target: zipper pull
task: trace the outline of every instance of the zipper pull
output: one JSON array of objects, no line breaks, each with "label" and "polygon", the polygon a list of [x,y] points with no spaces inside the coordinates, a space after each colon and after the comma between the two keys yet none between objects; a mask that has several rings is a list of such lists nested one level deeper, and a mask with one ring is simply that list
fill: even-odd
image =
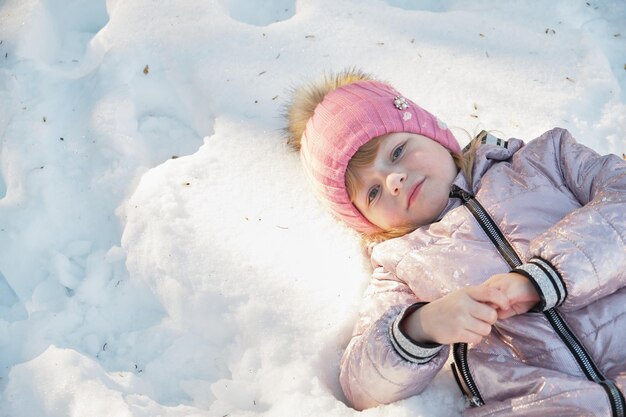
[{"label": "zipper pull", "polygon": [[470,201],[473,197],[473,195],[464,190],[457,186],[458,185],[452,184],[449,196],[452,198],[460,198],[466,203]]},{"label": "zipper pull", "polygon": [[468,400],[471,406],[474,407],[479,407],[485,404],[476,396],[472,396],[471,398],[468,398]]}]

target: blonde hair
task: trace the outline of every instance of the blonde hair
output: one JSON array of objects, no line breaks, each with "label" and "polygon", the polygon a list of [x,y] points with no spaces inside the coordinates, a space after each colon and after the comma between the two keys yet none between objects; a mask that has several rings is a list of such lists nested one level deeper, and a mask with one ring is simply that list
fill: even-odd
[{"label": "blonde hair", "polygon": [[[366,143],[359,148],[348,164],[345,176],[345,181],[346,189],[350,198],[353,202],[359,188],[362,184],[358,171],[371,165],[375,159],[382,137],[376,137]],[[481,136],[471,142],[470,147],[465,150],[460,154],[451,152],[450,153],[456,166],[464,176],[468,184],[472,184],[473,172],[472,172],[477,149],[480,144]],[[375,243],[393,238],[402,236],[416,230],[417,226],[407,225],[369,234],[363,234],[362,236],[366,244]]]}]

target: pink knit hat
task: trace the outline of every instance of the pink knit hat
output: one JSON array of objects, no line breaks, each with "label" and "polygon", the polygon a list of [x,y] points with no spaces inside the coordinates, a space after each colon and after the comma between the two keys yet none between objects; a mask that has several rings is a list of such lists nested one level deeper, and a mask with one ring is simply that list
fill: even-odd
[{"label": "pink knit hat", "polygon": [[313,115],[307,123],[301,141],[301,158],[306,171],[316,192],[322,201],[326,202],[334,214],[356,230],[367,234],[382,230],[367,220],[350,201],[345,184],[345,174],[349,161],[361,146],[373,138],[394,132],[407,132],[419,134],[434,140],[455,153],[460,153],[460,146],[450,131],[434,116],[402,96],[390,86],[376,81],[359,81],[338,88],[328,93],[316,107]]}]

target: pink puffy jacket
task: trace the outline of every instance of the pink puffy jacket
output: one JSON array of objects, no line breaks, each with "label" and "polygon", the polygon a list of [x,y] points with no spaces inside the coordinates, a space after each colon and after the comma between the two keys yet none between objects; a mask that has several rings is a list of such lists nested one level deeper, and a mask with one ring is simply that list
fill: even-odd
[{"label": "pink puffy jacket", "polygon": [[[340,382],[347,397],[357,410],[388,403],[420,393],[447,361],[451,349],[454,360],[453,370],[459,386],[469,400],[468,416],[625,416],[626,379],[626,163],[615,155],[601,156],[575,141],[567,130],[556,128],[525,145],[520,139],[502,141],[491,136],[478,150],[472,185],[468,185],[462,175],[456,177],[448,205],[439,221],[404,236],[379,243],[372,251],[373,276],[364,296],[359,318],[341,362]],[[533,312],[496,322],[490,335],[477,345],[457,344],[453,346],[426,345],[415,343],[402,333],[399,324],[405,314],[460,287],[480,284],[492,275],[512,271],[524,274],[533,282],[542,299]]]}]

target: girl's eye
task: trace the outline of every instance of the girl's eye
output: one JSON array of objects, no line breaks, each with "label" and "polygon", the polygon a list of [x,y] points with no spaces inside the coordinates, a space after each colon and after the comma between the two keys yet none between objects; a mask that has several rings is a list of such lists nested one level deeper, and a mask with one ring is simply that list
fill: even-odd
[{"label": "girl's eye", "polygon": [[376,186],[372,188],[371,188],[368,194],[367,200],[368,198],[368,204],[371,204],[374,200],[378,194],[379,190],[379,188],[380,187]]},{"label": "girl's eye", "polygon": [[401,144],[403,145],[400,145],[393,150],[391,157],[392,162],[394,161],[402,155],[405,144]]}]

